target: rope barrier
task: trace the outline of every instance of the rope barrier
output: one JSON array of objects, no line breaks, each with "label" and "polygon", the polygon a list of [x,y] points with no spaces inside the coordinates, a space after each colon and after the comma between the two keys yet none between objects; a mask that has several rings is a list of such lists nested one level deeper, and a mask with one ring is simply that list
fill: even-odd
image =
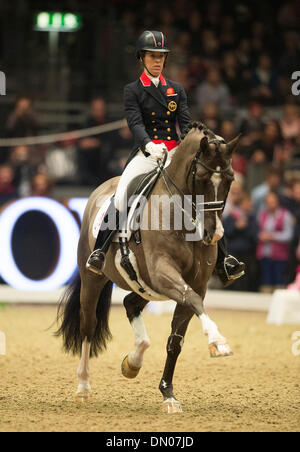
[{"label": "rope barrier", "polygon": [[55,134],[40,136],[13,138],[0,139],[0,147],[12,147],[24,145],[27,146],[53,143],[66,140],[74,139],[78,139],[102,133],[118,130],[128,125],[125,119],[116,121],[112,122],[103,125],[77,130]]}]

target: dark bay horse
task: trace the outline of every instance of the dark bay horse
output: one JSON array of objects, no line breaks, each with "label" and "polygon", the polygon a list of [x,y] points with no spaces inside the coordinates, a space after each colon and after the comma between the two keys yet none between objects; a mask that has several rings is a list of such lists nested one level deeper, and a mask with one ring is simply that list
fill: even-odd
[{"label": "dark bay horse", "polygon": [[101,185],[92,193],[85,210],[78,247],[78,261],[79,275],[68,290],[60,304],[59,313],[61,324],[57,334],[63,336],[65,350],[82,356],[77,370],[78,380],[77,401],[88,401],[91,389],[89,382],[89,358],[104,350],[107,340],[111,338],[108,322],[113,282],[125,290],[132,291],[123,299],[126,313],[134,332],[134,350],[126,356],[122,364],[122,374],[128,378],[133,378],[138,374],[143,362],[143,356],[150,343],[141,314],[150,299],[163,300],[171,299],[177,302],[172,322],[172,329],[167,346],[167,359],[159,388],[164,398],[163,410],[169,413],[182,411],[179,401],[174,397],[172,381],[177,359],[181,351],[187,327],[193,315],[198,316],[202,324],[203,331],[208,337],[209,349],[212,357],[227,356],[232,354],[226,340],[220,333],[216,325],[205,313],[203,304],[206,293],[208,281],[215,267],[217,256],[217,241],[222,237],[223,231],[221,220],[222,212],[234,175],[231,164],[232,154],[239,137],[227,143],[200,123],[193,123],[183,137],[168,167],[163,169],[150,197],[157,195],[165,195],[176,194],[181,197],[187,195],[204,194],[206,208],[204,214],[204,233],[202,241],[187,241],[183,232],[169,228],[169,230],[141,230],[141,244],[136,244],[132,239],[128,244],[134,255],[140,280],[148,290],[143,293],[134,289],[131,283],[120,270],[117,257],[120,252],[118,243],[112,243],[108,252],[102,275],[97,275],[86,269],[86,260],[94,248],[95,240],[92,229],[103,198],[114,193],[119,179],[115,177]]}]

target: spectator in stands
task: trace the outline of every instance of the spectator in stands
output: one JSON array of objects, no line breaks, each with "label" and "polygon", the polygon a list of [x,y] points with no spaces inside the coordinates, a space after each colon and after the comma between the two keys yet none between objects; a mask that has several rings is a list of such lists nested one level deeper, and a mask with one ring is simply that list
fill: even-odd
[{"label": "spectator in stands", "polygon": [[261,139],[255,142],[256,147],[258,144],[263,150],[265,156],[265,160],[269,163],[273,162],[274,157],[274,153],[282,146],[282,137],[280,129],[278,122],[274,120],[270,120],[265,124],[263,133]]},{"label": "spectator in stands", "polygon": [[[192,83],[193,83],[189,75],[189,68],[186,66],[179,66],[176,68],[176,72],[174,74],[174,78],[176,78],[176,81],[182,85],[187,93],[189,93],[192,87]],[[173,66],[173,70],[175,69]]]},{"label": "spectator in stands", "polygon": [[60,142],[55,143],[47,152],[45,158],[45,162],[46,170],[47,174],[56,181],[56,184],[75,184],[79,182],[79,168],[77,162],[77,145],[76,140],[69,139],[69,140],[64,139]]},{"label": "spectator in stands", "polygon": [[124,127],[111,133],[108,140],[109,146],[109,154],[110,156],[108,164],[108,177],[113,177],[121,175],[124,169],[125,165],[133,146],[133,138],[128,126]]},{"label": "spectator in stands", "polygon": [[214,102],[210,101],[203,105],[203,110],[199,118],[205,125],[215,133],[218,133],[221,125],[220,112],[217,104]]},{"label": "spectator in stands", "polygon": [[290,214],[292,214],[300,219],[300,180],[294,180],[287,184],[284,191],[280,198],[281,204],[284,207],[292,213]]},{"label": "spectator in stands", "polygon": [[[202,18],[201,12],[197,9],[194,9],[188,19],[189,30],[191,35],[191,50],[193,54],[197,54],[199,51],[199,43],[201,40]],[[169,36],[168,32],[166,36]]]},{"label": "spectator in stands", "polygon": [[37,113],[33,110],[32,99],[28,96],[22,95],[17,98],[14,110],[9,116],[6,123],[5,129],[7,137],[20,137],[33,136],[37,135],[39,129],[39,125]]},{"label": "spectator in stands", "polygon": [[54,185],[54,181],[46,174],[42,173],[38,173],[32,177],[31,182],[31,191],[30,195],[33,196],[50,197],[52,196],[52,192]]},{"label": "spectator in stands", "polygon": [[254,69],[252,77],[252,93],[251,91],[252,98],[266,105],[273,105],[276,99],[277,79],[275,71],[272,65],[272,61],[269,55],[264,53],[260,55],[257,67]]},{"label": "spectator in stands", "polygon": [[240,41],[236,51],[236,54],[239,66],[241,67],[241,73],[243,80],[249,80],[251,77],[251,45],[249,40],[245,37],[243,37]]},{"label": "spectator in stands", "polygon": [[255,20],[251,22],[250,38],[251,50],[251,54],[252,60],[257,61],[258,61],[262,53],[266,47],[266,24],[260,21]]},{"label": "spectator in stands", "polygon": [[239,94],[243,88],[243,82],[241,78],[240,69],[238,65],[237,57],[233,51],[227,51],[223,57],[222,68],[222,78],[224,82],[228,87],[232,96],[232,100],[236,105],[239,98]]},{"label": "spectator in stands", "polygon": [[189,59],[188,66],[189,76],[191,80],[191,84],[193,87],[197,86],[198,82],[202,79],[204,73],[204,69],[202,64],[201,57],[199,54],[196,53],[191,55]]},{"label": "spectator in stands", "polygon": [[295,223],[293,235],[290,246],[290,256],[288,270],[288,281],[290,282],[295,279],[295,274],[298,261],[297,251],[300,238],[300,180],[294,181],[291,185],[291,189],[285,193],[285,195],[281,196],[280,201],[281,205],[288,210],[295,219]]},{"label": "spectator in stands", "polygon": [[242,200],[244,195],[244,191],[243,187],[241,183],[235,180],[232,184],[229,192],[225,207],[223,214],[223,218],[224,218],[231,214],[231,212],[239,206]]},{"label": "spectator in stands", "polygon": [[251,55],[251,46],[250,41],[247,37],[242,36],[235,52],[239,68],[239,72],[241,80],[241,83],[239,95],[239,101],[244,104],[248,103],[249,99],[249,93],[251,89],[252,73],[253,61]]},{"label": "spectator in stands", "polygon": [[34,161],[32,161],[31,154],[31,149],[27,146],[17,146],[11,150],[9,162],[12,167],[14,171],[14,183],[17,189],[19,197],[29,196],[31,191],[30,184],[31,179],[37,171],[38,168]]},{"label": "spectator in stands", "polygon": [[219,27],[221,21],[221,17],[222,11],[221,2],[218,0],[211,0],[207,5],[205,10],[206,14],[205,17],[205,22],[210,28],[215,29]]},{"label": "spectator in stands", "polygon": [[257,229],[256,218],[252,211],[252,203],[250,195],[245,192],[243,192],[240,197],[239,202],[233,206],[230,212],[226,217],[223,222],[228,245],[228,252],[236,256],[246,264],[246,275],[234,284],[232,288],[233,290],[254,291],[258,289],[256,286],[255,281],[257,281],[255,248],[256,248]]},{"label": "spectator in stands", "polygon": [[[243,144],[246,146],[252,146],[253,142],[257,141],[261,139],[263,134],[265,120],[264,119],[264,111],[263,107],[260,103],[252,101],[248,106],[248,112],[247,117],[243,119],[240,125],[239,132],[244,136],[241,138],[241,145]],[[242,143],[242,140],[244,140],[244,143]]]},{"label": "spectator in stands", "polygon": [[253,203],[253,208],[256,215],[259,214],[260,210],[266,206],[264,205],[266,196],[269,192],[277,193],[279,195],[283,194],[282,177],[282,172],[278,167],[270,166],[267,171],[266,176],[266,181],[254,189],[251,194]]},{"label": "spectator in stands", "polygon": [[216,68],[212,68],[208,70],[206,80],[199,85],[196,91],[196,95],[197,107],[200,112],[202,112],[205,104],[208,102],[215,102],[218,106],[222,114],[230,113],[231,109],[231,99],[230,92],[227,86],[223,82],[221,78],[220,71]]},{"label": "spectator in stands", "polygon": [[299,23],[300,17],[299,2],[296,0],[292,0],[288,1],[285,1],[280,7],[277,14],[277,20],[281,27],[285,29],[296,29]]},{"label": "spectator in stands", "polygon": [[286,274],[287,264],[289,257],[289,243],[293,235],[293,218],[289,212],[280,206],[279,202],[279,198],[276,192],[269,192],[266,196],[265,200],[266,206],[260,213],[258,219],[259,232],[258,236],[257,257],[261,264],[262,282],[261,291],[271,293],[274,289],[286,286]]},{"label": "spectator in stands", "polygon": [[261,139],[254,141],[252,145],[249,148],[249,161],[247,171],[247,184],[248,190],[252,191],[257,186],[264,182],[265,178],[265,173],[274,159],[274,155],[278,155],[282,148],[282,139],[279,126],[276,121],[269,121],[265,126]]},{"label": "spectator in stands", "polygon": [[228,120],[223,120],[220,127],[220,134],[224,139],[227,142],[231,141],[236,135],[235,126],[233,121],[226,119]]},{"label": "spectator in stands", "polygon": [[18,198],[18,196],[16,188],[13,181],[14,179],[14,173],[13,169],[10,165],[6,164],[4,164],[0,166],[0,206],[8,202]]},{"label": "spectator in stands", "polygon": [[219,42],[214,31],[211,29],[205,28],[202,32],[200,46],[200,52],[203,67],[208,70],[214,66],[218,63],[219,55]]},{"label": "spectator in stands", "polygon": [[159,16],[160,24],[158,27],[159,30],[164,30],[164,34],[169,37],[168,38],[170,42],[174,42],[176,38],[177,31],[178,31],[176,27],[174,25],[175,20],[175,16],[172,10],[166,6],[162,5]]},{"label": "spectator in stands", "polygon": [[187,66],[188,64],[189,55],[191,47],[191,34],[187,31],[182,31],[180,32],[179,32],[176,40],[174,44],[174,48],[172,51],[173,55],[172,56],[172,66],[183,67],[183,66]]},{"label": "spectator in stands", "polygon": [[[284,47],[282,53],[278,63],[278,68],[280,76],[286,77],[290,80],[291,75],[294,71],[299,70],[300,52],[300,36],[298,32],[294,31],[288,31],[284,37]],[[296,28],[298,28],[298,23]]]},{"label": "spectator in stands", "polygon": [[[246,174],[247,166],[247,162],[246,158],[238,151],[233,153],[232,160],[232,164],[233,168],[236,173],[239,173],[240,177],[244,178]],[[230,120],[223,120],[220,127],[220,131],[219,134],[224,138],[225,142],[229,142],[236,136],[236,132],[234,122]]]},{"label": "spectator in stands", "polygon": [[220,31],[219,35],[220,47],[222,53],[225,52],[229,51],[231,52],[235,47],[236,49],[236,36],[235,21],[232,15],[225,15],[224,17],[223,15],[220,25]]},{"label": "spectator in stands", "polygon": [[[97,186],[103,182],[107,177],[106,167],[107,163],[107,155],[105,137],[99,133],[80,140],[78,148],[78,163],[80,170],[80,174],[81,184],[86,185]],[[88,128],[102,125],[107,123],[107,105],[105,100],[100,97],[95,97],[91,102],[91,111],[87,121],[84,127]]]},{"label": "spectator in stands", "polygon": [[284,107],[284,111],[282,119],[280,121],[280,126],[282,135],[285,140],[295,140],[300,134],[300,107],[295,104],[286,104]]}]

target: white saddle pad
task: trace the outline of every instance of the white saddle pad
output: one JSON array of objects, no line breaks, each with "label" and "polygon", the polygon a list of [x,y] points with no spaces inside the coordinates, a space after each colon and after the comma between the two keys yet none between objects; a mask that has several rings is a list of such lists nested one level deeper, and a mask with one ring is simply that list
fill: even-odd
[{"label": "white saddle pad", "polygon": [[[127,238],[128,242],[130,240],[132,232],[134,231],[134,224],[135,224],[134,220],[136,216],[136,208],[142,196],[144,191],[137,196],[132,205],[129,212],[127,219],[127,223],[126,228],[122,228],[127,232],[119,232],[115,234],[113,241],[118,243],[120,237]],[[98,235],[100,228],[112,199],[113,195],[111,195],[101,206],[96,216],[94,221],[92,230],[93,236],[96,239]]]}]

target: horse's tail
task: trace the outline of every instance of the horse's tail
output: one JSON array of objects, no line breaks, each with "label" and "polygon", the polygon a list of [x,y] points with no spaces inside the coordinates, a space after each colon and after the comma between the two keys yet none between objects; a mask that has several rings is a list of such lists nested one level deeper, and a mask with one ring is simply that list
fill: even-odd
[{"label": "horse's tail", "polygon": [[[60,300],[57,317],[58,322],[61,322],[60,328],[56,331],[55,336],[63,336],[64,351],[81,355],[81,348],[84,337],[82,337],[80,326],[80,301],[81,279],[79,273],[68,287]],[[97,323],[93,337],[91,339],[91,356],[97,356],[99,351],[102,352],[106,347],[106,341],[112,338],[109,328],[108,320],[111,302],[112,288],[112,282],[108,281],[101,292],[99,298],[96,311]]]},{"label": "horse's tail", "polygon": [[55,332],[55,336],[62,336],[63,340],[64,350],[67,352],[71,352],[74,354],[80,354],[82,341],[80,331],[80,300],[81,280],[79,272],[67,288],[60,300],[58,309],[57,318],[58,322],[61,322],[59,329]]}]

